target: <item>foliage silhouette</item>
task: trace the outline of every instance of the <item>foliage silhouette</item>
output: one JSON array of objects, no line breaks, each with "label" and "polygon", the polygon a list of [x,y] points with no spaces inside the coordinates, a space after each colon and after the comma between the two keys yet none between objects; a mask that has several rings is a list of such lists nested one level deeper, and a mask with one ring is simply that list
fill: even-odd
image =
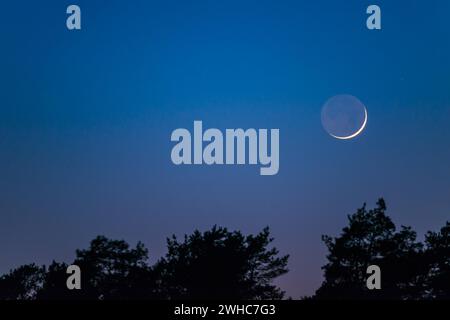
[{"label": "foliage silhouette", "polygon": [[79,266],[82,271],[81,284],[82,290],[68,290],[66,286],[67,275],[66,273],[67,265],[53,262],[48,269],[43,286],[37,295],[37,299],[82,299],[97,300],[120,299],[148,299],[156,297],[152,270],[147,264],[148,252],[142,243],[138,243],[135,248],[131,248],[124,240],[110,240],[103,236],[99,236],[92,240],[88,249],[76,251],[76,260],[72,263]]},{"label": "foliage silhouette", "polygon": [[76,258],[72,264],[78,265],[82,271],[82,290],[68,290],[66,286],[68,264],[53,262],[48,268],[35,266],[34,264],[21,266],[0,278],[0,300],[26,299],[53,300],[58,299],[65,300],[76,299],[99,300],[124,299],[194,299],[199,298],[216,299],[223,298],[248,299],[283,298],[283,292],[271,283],[273,279],[287,272],[286,266],[289,256],[277,257],[279,250],[266,248],[272,241],[268,227],[255,236],[251,235],[244,236],[239,232],[230,232],[224,228],[213,227],[212,230],[202,233],[195,231],[191,236],[185,236],[184,243],[178,243],[175,236],[168,240],[168,254],[153,266],[148,265],[148,251],[141,242],[132,249],[124,240],[111,240],[101,235],[92,240],[88,249],[76,251]]},{"label": "foliage silhouette", "polygon": [[53,299],[57,299],[64,300],[73,298],[77,292],[67,290],[66,283],[67,276],[66,272],[68,265],[64,263],[60,263],[53,261],[46,270],[44,274],[43,281],[42,285],[37,292],[36,299],[41,300]]},{"label": "foliage silhouette", "polygon": [[[274,279],[288,272],[287,266],[289,255],[281,256],[276,248],[270,247],[273,240],[267,227],[260,234],[244,236],[240,231],[229,231],[225,228],[214,226],[211,230],[204,232],[197,231],[180,241],[174,235],[167,240],[167,254],[153,265],[148,263],[148,251],[140,241],[134,248],[122,240],[112,240],[100,235],[91,241],[89,248],[76,251],[76,258],[71,264],[77,264],[82,270],[82,290],[68,290],[66,286],[68,264],[53,261],[48,267],[31,264],[21,266],[0,277],[0,300],[28,300],[81,299],[96,300],[131,299],[282,299],[285,293],[272,283]],[[307,299],[450,299],[450,221],[437,232],[428,232],[423,243],[417,241],[415,232],[409,227],[402,226],[399,230],[386,214],[386,204],[381,198],[374,209],[367,209],[365,205],[348,217],[348,224],[338,237],[322,236],[328,251],[328,262],[324,267],[324,281],[314,296]],[[367,267],[374,264],[381,268],[382,290],[370,290],[366,289]]]},{"label": "foliage silhouette", "polygon": [[77,257],[73,263],[78,265],[84,274],[82,278],[82,286],[84,293],[84,297],[90,299],[105,299],[130,298],[139,291],[143,297],[148,297],[149,292],[142,292],[142,284],[147,283],[150,277],[151,272],[147,264],[148,256],[148,251],[140,241],[135,248],[130,248],[128,244],[122,240],[110,240],[103,236],[99,236],[91,241],[90,248],[86,250],[76,250]]},{"label": "foliage silhouette", "polygon": [[428,275],[426,279],[426,293],[428,297],[439,299],[450,299],[450,222],[447,222],[445,226],[438,232],[428,232],[425,238],[425,242],[427,246],[427,250],[425,256]]},{"label": "foliage silhouette", "polygon": [[[313,298],[320,299],[426,299],[441,297],[448,297],[449,289],[449,271],[448,264],[450,256],[450,249],[449,224],[438,233],[427,233],[425,246],[416,240],[416,233],[409,227],[402,226],[398,232],[393,222],[386,214],[386,203],[380,198],[375,209],[367,210],[365,205],[354,214],[348,217],[349,225],[343,229],[342,234],[338,237],[323,236],[323,240],[328,248],[329,254],[327,255],[328,263],[323,267],[325,279]],[[368,290],[366,286],[367,275],[366,270],[369,265],[378,265],[382,272],[382,290]]]},{"label": "foliage silhouette", "polygon": [[34,264],[29,264],[21,266],[7,274],[0,277],[0,300],[31,300],[36,298],[38,291],[42,285],[45,273],[45,269]]},{"label": "foliage silhouette", "polygon": [[192,299],[281,299],[284,294],[280,289],[270,283],[273,279],[288,272],[287,268],[288,256],[277,257],[279,252],[276,248],[266,249],[273,239],[269,238],[269,229],[265,228],[262,232],[255,236],[251,235],[245,237],[239,232],[230,232],[225,228],[213,227],[211,231],[201,233],[197,231],[188,237],[186,235],[183,242],[178,242],[175,236],[168,240],[168,252],[165,258],[161,259],[156,267],[160,272],[165,295],[174,299],[184,298]]}]

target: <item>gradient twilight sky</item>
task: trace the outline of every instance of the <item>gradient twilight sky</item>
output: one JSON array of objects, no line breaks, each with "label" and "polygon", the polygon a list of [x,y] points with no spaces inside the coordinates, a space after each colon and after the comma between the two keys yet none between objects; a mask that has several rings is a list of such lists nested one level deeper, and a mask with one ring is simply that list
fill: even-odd
[{"label": "gradient twilight sky", "polygon": [[[346,217],[365,202],[372,208],[378,197],[385,196],[391,216],[397,224],[411,225],[419,234],[442,227],[450,215],[450,1],[395,1],[327,0],[309,1],[205,1],[92,0],[40,1],[2,1],[0,14],[0,274],[20,264],[34,262],[48,264],[52,259],[72,261],[75,248],[84,248],[98,234],[125,239],[132,244],[141,239],[149,249],[152,262],[165,253],[165,238],[173,233],[180,236],[197,228],[205,230],[216,224],[254,234],[268,224],[282,253],[290,253],[290,272],[277,282],[294,298],[313,293],[321,283],[326,251],[320,237],[324,234],[337,235],[347,222]],[[259,166],[175,166],[170,161],[171,131],[182,126],[192,130],[193,120],[202,120],[204,128],[280,128],[280,172],[274,176],[259,176]],[[332,96],[345,93],[358,97],[366,106],[370,117],[365,131],[353,141],[333,140],[321,127],[321,106]],[[79,4],[82,11],[82,31],[72,32],[65,27],[67,5]],[[377,3],[382,9],[382,31],[369,31],[366,27],[366,7]]]}]

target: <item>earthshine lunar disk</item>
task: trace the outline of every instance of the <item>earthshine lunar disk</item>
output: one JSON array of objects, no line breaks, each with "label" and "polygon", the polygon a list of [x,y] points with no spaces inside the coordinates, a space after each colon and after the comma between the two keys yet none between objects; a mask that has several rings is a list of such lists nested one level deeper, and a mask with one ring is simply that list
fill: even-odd
[{"label": "earthshine lunar disk", "polygon": [[352,95],[338,95],[329,99],[323,106],[321,116],[322,124],[326,132],[331,136],[337,139],[344,140],[348,140],[356,137],[363,132],[367,124],[368,118],[367,109],[361,101]]}]

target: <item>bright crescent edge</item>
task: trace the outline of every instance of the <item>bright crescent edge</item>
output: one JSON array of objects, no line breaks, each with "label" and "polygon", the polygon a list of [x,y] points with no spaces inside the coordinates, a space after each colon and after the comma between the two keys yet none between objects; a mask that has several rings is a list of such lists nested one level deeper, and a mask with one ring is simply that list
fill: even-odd
[{"label": "bright crescent edge", "polygon": [[352,139],[353,138],[357,136],[364,130],[367,123],[368,117],[367,109],[365,108],[364,107],[365,114],[365,118],[363,123],[360,129],[353,134],[349,136],[343,136],[345,137],[339,136],[337,136],[330,133],[331,136],[337,139],[344,140]]}]

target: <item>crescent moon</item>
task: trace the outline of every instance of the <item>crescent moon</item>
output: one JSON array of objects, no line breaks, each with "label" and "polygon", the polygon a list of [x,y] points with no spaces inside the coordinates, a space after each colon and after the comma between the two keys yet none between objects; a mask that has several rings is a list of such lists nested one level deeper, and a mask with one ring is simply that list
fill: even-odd
[{"label": "crescent moon", "polygon": [[337,139],[344,140],[348,140],[354,138],[360,134],[365,128],[367,123],[368,117],[367,109],[365,108],[364,107],[364,112],[365,116],[364,117],[364,121],[360,129],[353,134],[348,136],[340,136],[334,135],[330,133],[331,136]]}]

